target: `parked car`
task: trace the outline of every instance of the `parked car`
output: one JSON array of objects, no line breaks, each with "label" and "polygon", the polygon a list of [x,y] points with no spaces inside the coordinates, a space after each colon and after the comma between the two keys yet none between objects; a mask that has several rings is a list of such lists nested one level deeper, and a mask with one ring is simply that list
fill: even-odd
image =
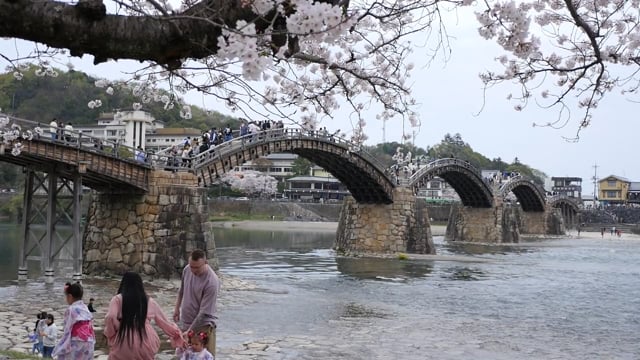
[{"label": "parked car", "polygon": [[234,199],[237,201],[247,201],[250,199],[247,197],[238,197]]}]

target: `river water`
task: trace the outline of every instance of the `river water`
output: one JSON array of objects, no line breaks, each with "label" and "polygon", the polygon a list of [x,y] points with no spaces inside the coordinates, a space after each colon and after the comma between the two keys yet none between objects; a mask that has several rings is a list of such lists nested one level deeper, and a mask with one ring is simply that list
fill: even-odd
[{"label": "river water", "polygon": [[[233,229],[217,229],[215,234],[221,272],[254,281],[260,291],[248,291],[243,305],[226,307],[220,314],[218,345],[222,348],[257,339],[306,338],[312,343],[308,347],[284,348],[271,359],[605,359],[640,359],[640,240],[562,239],[529,241],[512,246],[450,245],[435,237],[437,252],[442,255],[463,255],[467,261],[443,261],[348,258],[338,258],[330,249],[335,235],[328,233],[248,231]],[[0,245],[0,277],[15,278],[17,262],[7,261],[11,232],[4,228]]]}]

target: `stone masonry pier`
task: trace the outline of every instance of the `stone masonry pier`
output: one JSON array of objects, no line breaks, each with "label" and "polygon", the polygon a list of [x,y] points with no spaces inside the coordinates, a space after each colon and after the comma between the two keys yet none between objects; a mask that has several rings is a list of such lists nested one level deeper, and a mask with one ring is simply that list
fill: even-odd
[{"label": "stone masonry pier", "polygon": [[450,241],[483,242],[492,243],[514,243],[519,242],[521,234],[564,235],[565,230],[561,214],[555,209],[547,206],[543,212],[533,211],[524,211],[519,207],[506,205],[497,197],[494,206],[490,208],[476,208],[460,206],[452,207],[446,231],[445,240]]},{"label": "stone masonry pier", "polygon": [[544,212],[531,212],[519,211],[518,216],[518,221],[520,232],[523,234],[535,234],[558,235],[564,234],[566,230],[564,219],[560,209],[551,207],[552,206],[547,205]]},{"label": "stone masonry pier", "polygon": [[215,246],[212,239],[204,229],[204,224],[207,220],[206,192],[204,188],[197,186],[197,177],[193,174],[183,172],[151,171],[149,182],[149,192],[142,195],[123,195],[103,193],[93,193],[83,237],[83,269],[85,273],[96,274],[120,274],[126,271],[134,271],[156,277],[168,277],[178,274],[177,270],[183,267],[189,252],[196,248],[208,249],[210,258],[214,259]]},{"label": "stone masonry pier", "polygon": [[501,202],[496,201],[496,204],[490,208],[478,208],[459,206],[452,207],[447,226],[445,238],[448,241],[486,242],[491,243],[510,243],[519,241],[519,233],[518,226],[512,207],[505,208]]},{"label": "stone masonry pier", "polygon": [[396,253],[407,252],[432,254],[436,252],[433,245],[427,209],[424,202],[418,202],[411,189],[407,188],[395,188],[393,194],[393,204],[366,204],[358,203],[352,198],[345,199],[340,215],[335,247],[338,252],[349,255],[354,255],[372,253]]}]

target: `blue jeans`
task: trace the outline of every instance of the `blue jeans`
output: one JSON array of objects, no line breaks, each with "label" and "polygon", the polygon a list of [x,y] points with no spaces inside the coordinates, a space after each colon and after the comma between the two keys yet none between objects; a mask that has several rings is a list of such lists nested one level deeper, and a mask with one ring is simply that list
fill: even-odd
[{"label": "blue jeans", "polygon": [[51,347],[47,346],[43,346],[43,350],[42,355],[43,353],[43,358],[52,358],[52,353],[54,348],[52,345]]}]

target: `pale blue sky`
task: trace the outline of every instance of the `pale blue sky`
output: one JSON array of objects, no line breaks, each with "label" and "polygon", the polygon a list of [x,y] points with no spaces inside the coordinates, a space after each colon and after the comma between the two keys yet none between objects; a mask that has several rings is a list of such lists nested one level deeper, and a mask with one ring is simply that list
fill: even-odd
[{"label": "pale blue sky", "polygon": [[[583,194],[593,194],[591,179],[594,173],[593,164],[598,164],[598,178],[613,174],[626,177],[633,181],[640,181],[640,167],[634,165],[634,143],[638,138],[640,127],[633,117],[638,105],[616,91],[609,94],[594,113],[592,125],[581,133],[581,140],[576,143],[566,142],[563,137],[574,137],[581,112],[572,108],[572,120],[564,129],[556,130],[548,128],[532,127],[533,122],[541,123],[555,120],[558,111],[542,109],[533,104],[520,113],[512,109],[514,104],[505,100],[510,90],[508,86],[497,86],[487,91],[484,110],[482,84],[477,74],[487,69],[501,69],[493,59],[500,54],[500,49],[494,43],[484,40],[477,34],[476,25],[469,16],[461,16],[459,23],[464,25],[448,24],[451,40],[452,54],[447,62],[437,61],[425,69],[426,57],[423,49],[416,49],[414,55],[416,67],[412,76],[414,96],[421,105],[418,110],[422,124],[416,137],[416,145],[424,147],[438,143],[446,133],[457,133],[477,151],[490,158],[500,157],[509,162],[518,157],[520,161],[543,171],[550,176],[578,176],[583,178]],[[124,73],[140,66],[139,62],[127,61],[111,62],[96,66],[92,66],[92,57],[86,56],[82,59],[73,59],[76,68],[95,76],[111,79],[125,79]],[[213,99],[190,93],[186,98],[189,103],[232,115],[228,110]],[[382,141],[382,124],[375,121],[375,114],[371,114],[367,129],[370,139],[368,143],[373,144]],[[386,141],[401,141],[402,123],[387,122]],[[347,130],[350,126],[339,119],[321,123],[328,128]],[[10,53],[17,47],[13,40],[0,40],[0,53]],[[407,133],[412,132],[406,125]]]}]

